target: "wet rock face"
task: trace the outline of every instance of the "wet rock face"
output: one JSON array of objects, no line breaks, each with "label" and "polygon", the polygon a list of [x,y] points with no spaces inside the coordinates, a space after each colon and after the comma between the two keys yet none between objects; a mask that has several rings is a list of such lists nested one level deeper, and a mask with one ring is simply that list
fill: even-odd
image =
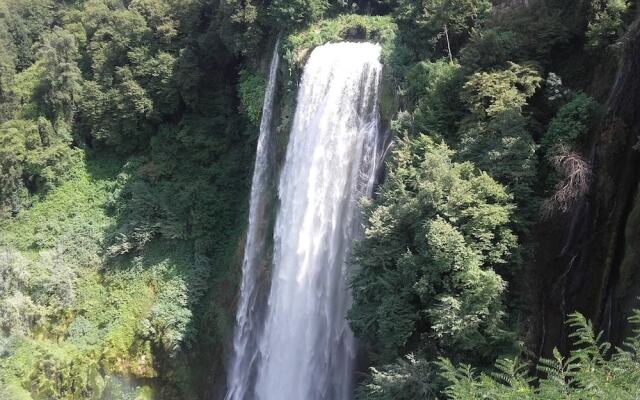
[{"label": "wet rock face", "polygon": [[597,330],[604,330],[606,339],[618,344],[630,331],[626,320],[632,310],[640,305],[640,176],[640,71],[640,17],[628,32],[622,59],[607,104],[607,114],[599,128],[594,130],[588,156],[595,172],[595,180],[589,196],[562,221],[558,220],[555,228],[541,229],[537,263],[532,269],[542,277],[534,302],[536,311],[533,338],[539,355],[548,356],[555,346],[565,353],[568,349],[567,331],[564,325],[567,313],[579,311],[592,319]]},{"label": "wet rock face", "polygon": [[615,240],[610,245],[610,263],[611,277],[605,304],[602,313],[601,327],[606,330],[614,341],[619,341],[630,332],[626,319],[632,309],[640,306],[640,218],[640,26],[640,17],[632,26],[625,41],[625,53],[608,103],[611,131],[609,135],[603,135],[601,156],[607,173],[599,179],[599,184],[604,185],[606,179],[614,178],[607,186],[615,185],[618,197],[604,196],[600,210],[604,211],[610,206],[615,217],[610,223],[611,228],[616,230]]},{"label": "wet rock face", "polygon": [[623,60],[609,101],[609,105],[612,115],[624,120],[628,125],[637,131],[640,127],[640,114],[637,109],[640,104],[640,20],[639,17],[631,28],[625,40],[625,55]]}]

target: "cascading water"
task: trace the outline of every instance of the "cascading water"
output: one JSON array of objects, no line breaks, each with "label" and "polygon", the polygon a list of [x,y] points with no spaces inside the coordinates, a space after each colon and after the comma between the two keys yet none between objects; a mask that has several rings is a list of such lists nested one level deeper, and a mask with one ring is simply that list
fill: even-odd
[{"label": "cascading water", "polygon": [[297,107],[278,189],[280,204],[275,224],[272,280],[263,326],[259,333],[257,352],[247,356],[256,361],[254,382],[253,371],[243,371],[253,377],[231,382],[227,399],[290,400],[346,400],[352,397],[352,366],[355,355],[354,340],[346,318],[350,299],[346,280],[347,258],[361,225],[358,203],[360,198],[371,194],[377,165],[379,146],[379,128],[378,89],[382,66],[380,62],[380,46],[368,43],[336,43],[317,47],[311,54],[304,71],[297,99]]},{"label": "cascading water", "polygon": [[249,385],[258,350],[256,341],[260,325],[260,317],[256,312],[256,303],[258,296],[258,283],[260,259],[265,252],[265,233],[267,196],[265,192],[273,164],[273,145],[271,124],[277,72],[279,62],[278,51],[279,40],[277,40],[275,46],[270,66],[269,75],[264,98],[260,128],[250,197],[249,220],[242,270],[242,277],[240,290],[241,294],[236,316],[236,323],[233,344],[233,354],[228,376],[228,390],[226,399],[233,400],[244,399]]}]

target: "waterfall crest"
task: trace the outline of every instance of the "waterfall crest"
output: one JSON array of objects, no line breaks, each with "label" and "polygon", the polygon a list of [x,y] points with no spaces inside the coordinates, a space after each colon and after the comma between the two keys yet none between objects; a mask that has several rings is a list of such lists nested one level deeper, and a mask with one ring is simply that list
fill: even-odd
[{"label": "waterfall crest", "polygon": [[256,301],[258,297],[258,283],[260,258],[265,252],[265,235],[267,195],[266,191],[273,164],[273,145],[271,124],[279,59],[278,52],[279,38],[275,45],[270,65],[269,74],[263,104],[259,135],[250,196],[249,219],[242,269],[242,278],[240,288],[240,297],[236,315],[236,321],[233,342],[233,353],[227,378],[228,388],[226,399],[231,400],[240,400],[245,398],[255,364],[258,359],[257,337],[260,332],[261,316],[256,311]]},{"label": "waterfall crest", "polygon": [[[256,325],[251,322],[251,300],[241,299],[234,347],[238,359],[248,359],[232,366],[243,371],[231,371],[227,399],[291,400],[346,400],[352,397],[352,380],[355,351],[354,339],[346,318],[350,297],[346,278],[348,257],[354,240],[361,230],[359,199],[372,193],[380,147],[379,129],[378,88],[381,75],[380,46],[375,44],[346,42],[320,46],[313,50],[305,67],[297,99],[297,105],[283,168],[279,179],[278,192],[279,206],[274,229],[274,245],[270,292],[257,337],[257,352],[249,348],[250,354],[238,354],[247,345],[238,335],[248,335],[247,331]],[[245,287],[244,275],[242,297],[252,295]],[[252,273],[246,262],[242,273]],[[255,250],[247,248],[246,260]]]}]

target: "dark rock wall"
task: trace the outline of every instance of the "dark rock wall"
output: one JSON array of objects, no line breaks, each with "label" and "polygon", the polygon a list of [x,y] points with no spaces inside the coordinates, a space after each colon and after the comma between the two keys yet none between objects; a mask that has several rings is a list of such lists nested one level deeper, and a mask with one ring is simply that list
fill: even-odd
[{"label": "dark rock wall", "polygon": [[540,242],[530,278],[538,281],[533,299],[534,316],[532,344],[538,351],[538,356],[549,356],[554,346],[565,352],[569,349],[568,332],[564,324],[568,313],[579,311],[592,319],[597,330],[603,330],[608,340],[619,343],[630,330],[626,320],[632,310],[640,305],[640,192],[640,138],[640,17],[626,35],[624,53],[607,104],[607,114],[598,128],[593,131],[587,153],[593,167],[594,177],[591,192],[570,214],[540,225],[536,233]]}]

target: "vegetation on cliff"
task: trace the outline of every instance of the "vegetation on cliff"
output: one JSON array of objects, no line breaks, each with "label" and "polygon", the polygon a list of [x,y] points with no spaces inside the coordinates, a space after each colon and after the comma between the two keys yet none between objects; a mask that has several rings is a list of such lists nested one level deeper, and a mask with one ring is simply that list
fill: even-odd
[{"label": "vegetation on cliff", "polygon": [[531,307],[536,278],[529,274],[538,246],[536,232],[562,220],[587,195],[595,172],[587,152],[590,135],[601,120],[624,38],[638,6],[626,0],[530,1],[530,6],[505,6],[486,0],[275,0],[268,2],[248,0],[5,0],[0,2],[0,399],[170,399],[207,398],[224,382],[224,360],[230,343],[251,169],[265,83],[264,69],[277,35],[282,43],[277,127],[280,153],[286,142],[300,72],[309,51],[325,42],[343,40],[372,40],[383,44],[384,79],[380,102],[385,124],[396,142],[375,199],[364,203],[365,236],[356,246],[350,278],[354,301],[349,318],[371,368],[357,391],[358,399],[473,398],[632,398],[639,371],[637,332],[617,351],[593,336],[593,327],[575,313],[569,321],[577,346],[574,352],[539,361],[537,375],[530,375]]}]

